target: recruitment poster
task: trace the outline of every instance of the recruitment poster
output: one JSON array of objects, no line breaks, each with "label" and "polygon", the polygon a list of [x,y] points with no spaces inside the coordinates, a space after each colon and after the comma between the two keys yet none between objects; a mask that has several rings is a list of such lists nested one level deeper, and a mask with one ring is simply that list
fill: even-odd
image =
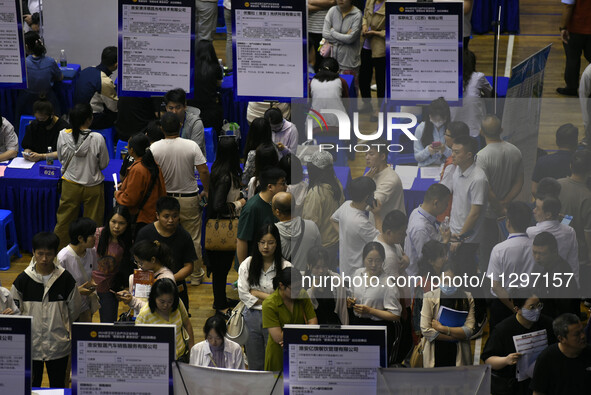
[{"label": "recruitment poster", "polygon": [[26,316],[14,316],[2,315],[0,319],[0,394],[31,394],[31,370],[32,366],[31,357],[31,335],[32,317]]},{"label": "recruitment poster", "polygon": [[0,0],[0,88],[26,88],[26,77],[25,58],[20,0]]},{"label": "recruitment poster", "polygon": [[458,102],[462,95],[462,47],[463,2],[422,3],[386,2],[386,25],[387,93],[392,101],[419,102],[429,102],[441,96],[451,103]]},{"label": "recruitment poster", "polygon": [[171,362],[175,360],[175,329],[174,325],[134,326],[124,326],[109,324],[83,323],[74,323],[72,330],[72,395],[118,394],[139,395],[173,395]]},{"label": "recruitment poster", "polygon": [[285,0],[248,2],[233,0],[232,4],[233,24],[233,47],[235,100],[259,101],[268,100],[289,101],[293,98],[306,98],[307,86],[307,2],[303,0]]},{"label": "recruitment poster", "polygon": [[189,98],[193,95],[194,41],[193,37],[194,25],[194,0],[119,0],[118,73],[118,96],[148,96],[163,95],[171,89],[180,88],[185,89]]},{"label": "recruitment poster", "polygon": [[284,348],[284,362],[283,369],[285,394],[297,395],[308,394],[352,394],[375,395],[377,391],[378,368],[387,367],[386,326],[348,326],[325,327],[317,325],[286,325],[283,329]]}]

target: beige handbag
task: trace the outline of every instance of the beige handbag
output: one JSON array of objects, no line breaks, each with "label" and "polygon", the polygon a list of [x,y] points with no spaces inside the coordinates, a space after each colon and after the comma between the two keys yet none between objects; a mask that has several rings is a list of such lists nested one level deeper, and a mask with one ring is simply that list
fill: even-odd
[{"label": "beige handbag", "polygon": [[243,316],[243,312],[246,308],[245,304],[241,301],[232,311],[231,315],[227,323],[227,329],[226,338],[227,338],[241,345],[245,344],[248,338],[249,333]]},{"label": "beige handbag", "polygon": [[422,368],[423,366],[423,354],[425,341],[426,341],[424,337],[422,337],[417,345],[415,345],[410,358],[410,367],[413,368]]},{"label": "beige handbag", "polygon": [[235,214],[234,205],[232,204],[231,213],[232,211],[231,218],[213,218],[207,220],[205,230],[205,249],[213,251],[234,251],[236,248],[236,244],[239,218]]}]

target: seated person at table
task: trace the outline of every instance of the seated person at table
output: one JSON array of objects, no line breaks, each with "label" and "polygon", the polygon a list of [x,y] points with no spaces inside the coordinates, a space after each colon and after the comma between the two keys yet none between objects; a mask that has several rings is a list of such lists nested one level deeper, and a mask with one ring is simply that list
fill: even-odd
[{"label": "seated person at table", "polygon": [[231,369],[245,369],[244,356],[240,345],[233,341],[225,337],[227,330],[226,323],[223,317],[215,315],[206,320],[203,330],[205,335],[205,340],[198,343],[191,349],[190,358],[190,364],[196,366],[213,367]]},{"label": "seated person at table", "polygon": [[63,75],[55,59],[45,55],[47,51],[40,36],[36,33],[31,31],[25,34],[25,44],[27,56],[26,61],[27,88],[19,92],[19,95],[16,107],[16,120],[20,120],[21,114],[31,114],[34,101],[41,99],[46,99],[52,102],[56,114],[61,114],[59,102],[56,95],[53,90],[54,83],[63,80]]},{"label": "seated person at table", "polygon": [[404,193],[401,180],[396,172],[387,164],[388,154],[387,148],[389,144],[383,137],[376,140],[366,142],[370,147],[369,151],[365,154],[366,166],[371,168],[365,175],[373,179],[376,184],[376,190],[373,197],[379,202],[381,207],[373,212],[372,218],[377,228],[380,229],[385,216],[393,210],[398,210],[405,214],[406,210],[404,202]]},{"label": "seated person at table", "polygon": [[53,106],[50,101],[44,100],[39,100],[34,103],[33,108],[33,113],[36,119],[27,125],[21,148],[24,150],[25,154],[23,155],[26,160],[36,162],[50,158],[57,159],[57,142],[60,130],[71,128],[69,123],[56,116],[53,111]]},{"label": "seated person at table", "polygon": [[297,149],[298,137],[298,132],[295,124],[285,119],[281,111],[277,107],[272,107],[265,112],[264,117],[270,122],[272,133],[272,139],[278,148],[280,157],[289,153],[295,153]]},{"label": "seated person at table", "polygon": [[0,315],[20,315],[20,310],[16,305],[12,296],[9,290],[1,286],[1,281],[0,284]]},{"label": "seated person at table", "polygon": [[110,46],[103,49],[101,56],[101,63],[95,67],[89,67],[82,70],[76,84],[74,99],[74,104],[87,103],[91,105],[94,116],[91,128],[97,130],[109,128],[113,126],[117,118],[118,104],[118,99],[114,83],[110,76],[118,68],[117,47]]},{"label": "seated person at table", "polygon": [[3,161],[11,159],[17,156],[18,152],[18,138],[15,132],[12,124],[5,118],[0,115],[0,161]]},{"label": "seated person at table", "polygon": [[182,89],[178,88],[168,91],[164,97],[164,101],[166,112],[171,112],[177,116],[181,124],[180,137],[194,141],[199,147],[205,156],[206,150],[204,135],[204,126],[202,121],[197,113],[187,111],[186,92]]},{"label": "seated person at table", "polygon": [[447,157],[451,156],[452,150],[446,145],[445,132],[450,121],[450,109],[448,104],[442,97],[431,102],[426,109],[423,115],[423,122],[417,126],[415,133],[416,141],[414,141],[414,153],[415,159],[418,163],[418,166],[438,166],[446,161]]}]

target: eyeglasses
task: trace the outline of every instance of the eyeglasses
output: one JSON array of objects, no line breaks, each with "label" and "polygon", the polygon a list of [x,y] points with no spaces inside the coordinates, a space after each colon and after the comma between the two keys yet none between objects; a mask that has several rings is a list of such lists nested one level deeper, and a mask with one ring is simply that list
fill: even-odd
[{"label": "eyeglasses", "polygon": [[259,241],[258,244],[260,246],[267,246],[272,247],[276,245],[276,241]]},{"label": "eyeglasses", "polygon": [[539,304],[534,305],[524,306],[526,310],[542,309],[544,306],[545,305],[541,302],[537,303]]},{"label": "eyeglasses", "polygon": [[142,261],[134,259],[134,263],[137,267],[141,269],[142,268],[144,264],[143,265]]}]

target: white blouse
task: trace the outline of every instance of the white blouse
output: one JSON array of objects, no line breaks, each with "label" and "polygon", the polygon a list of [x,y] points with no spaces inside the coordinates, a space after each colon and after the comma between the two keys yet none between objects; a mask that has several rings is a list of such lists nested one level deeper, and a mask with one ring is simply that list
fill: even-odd
[{"label": "white blouse", "polygon": [[[277,273],[274,262],[266,271],[261,271],[261,275],[259,279],[259,286],[251,286],[248,281],[249,268],[252,257],[250,256],[241,263],[238,272],[238,291],[240,300],[245,304],[247,308],[257,310],[262,310],[262,304],[256,304],[259,299],[250,293],[251,290],[255,290],[270,294],[274,292],[273,283],[273,279]],[[290,267],[292,266],[290,262],[283,260],[283,267]]]},{"label": "white blouse", "polygon": [[[363,277],[367,270],[364,268],[359,268],[351,279],[351,290],[352,297],[356,299],[356,304],[364,305],[379,310],[384,310],[400,316],[402,309],[399,300],[399,289],[394,285],[388,287],[387,280],[387,276],[384,272],[378,277],[379,283],[374,280],[375,287],[370,285],[370,276]],[[371,314],[363,314],[353,313],[360,318],[369,318],[376,321],[383,320]],[[365,278],[367,278],[367,284],[365,284]],[[356,285],[360,285],[358,288]]]}]

